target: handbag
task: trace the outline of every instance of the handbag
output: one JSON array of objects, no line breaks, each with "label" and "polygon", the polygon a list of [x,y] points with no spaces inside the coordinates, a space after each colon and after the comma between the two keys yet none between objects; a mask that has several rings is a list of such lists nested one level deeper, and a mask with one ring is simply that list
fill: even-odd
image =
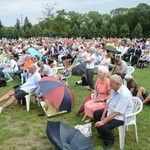
[{"label": "handbag", "polygon": [[92,135],[92,130],[91,129],[92,123],[91,122],[83,125],[76,125],[75,128],[79,130],[85,137],[90,138]]}]

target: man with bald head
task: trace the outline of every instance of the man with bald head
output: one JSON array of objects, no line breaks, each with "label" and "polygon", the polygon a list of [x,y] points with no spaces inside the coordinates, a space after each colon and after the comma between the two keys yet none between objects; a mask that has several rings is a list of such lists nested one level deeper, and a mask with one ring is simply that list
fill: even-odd
[{"label": "man with bald head", "polygon": [[[32,92],[36,92],[34,93],[38,94],[40,89],[38,83],[39,80],[40,82],[41,77],[39,73],[36,70],[36,66],[33,64],[29,66],[29,76],[26,82],[22,85],[14,90],[12,90],[10,91],[1,98],[0,97],[0,102],[4,101],[8,99],[10,99],[1,107],[0,108],[0,114],[3,110],[4,109],[8,107],[14,103],[16,99],[19,100],[20,100],[24,99],[25,95],[26,95],[30,92],[29,91]],[[30,90],[30,89],[34,89],[31,91]]]},{"label": "man with bald head", "polygon": [[123,125],[124,121],[124,116],[132,113],[133,107],[132,95],[131,93],[126,86],[122,84],[122,78],[118,75],[115,74],[110,77],[110,81],[111,93],[109,98],[107,101],[106,107],[103,109],[94,111],[94,115],[95,125],[97,128],[98,134],[98,138],[100,138],[103,140],[104,144],[104,149],[108,149],[112,146],[114,142],[114,138],[111,132],[111,130],[118,126]]}]

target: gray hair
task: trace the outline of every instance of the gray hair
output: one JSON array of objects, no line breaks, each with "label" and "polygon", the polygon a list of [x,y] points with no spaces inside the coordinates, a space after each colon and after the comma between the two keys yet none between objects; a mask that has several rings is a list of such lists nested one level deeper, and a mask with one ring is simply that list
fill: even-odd
[{"label": "gray hair", "polygon": [[100,71],[105,74],[107,75],[105,76],[107,76],[109,72],[108,67],[104,66],[102,66],[102,65],[98,67],[98,72],[100,72]]},{"label": "gray hair", "polygon": [[110,80],[112,80],[117,83],[122,84],[122,79],[119,75],[115,74],[110,76]]}]

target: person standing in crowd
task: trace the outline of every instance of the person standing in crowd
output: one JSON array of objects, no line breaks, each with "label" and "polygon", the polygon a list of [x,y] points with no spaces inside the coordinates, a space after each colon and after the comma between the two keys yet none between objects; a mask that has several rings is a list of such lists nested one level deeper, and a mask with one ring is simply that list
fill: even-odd
[{"label": "person standing in crowd", "polygon": [[84,61],[86,64],[86,73],[87,81],[89,86],[89,90],[92,91],[94,90],[94,83],[93,79],[94,75],[94,64],[95,56],[94,51],[95,53],[95,48],[94,47],[90,47],[89,52],[86,57]]},{"label": "person standing in crowd", "polygon": [[115,74],[110,77],[110,81],[111,93],[108,101],[107,102],[106,107],[103,109],[98,110],[94,111],[94,114],[93,114],[95,122],[95,127],[97,128],[98,134],[98,138],[100,138],[103,140],[104,144],[104,149],[108,149],[111,148],[114,142],[114,138],[112,133],[111,130],[119,126],[124,124],[124,115],[127,115],[132,113],[133,107],[132,95],[131,93],[126,86],[122,84],[122,78],[119,76]]}]

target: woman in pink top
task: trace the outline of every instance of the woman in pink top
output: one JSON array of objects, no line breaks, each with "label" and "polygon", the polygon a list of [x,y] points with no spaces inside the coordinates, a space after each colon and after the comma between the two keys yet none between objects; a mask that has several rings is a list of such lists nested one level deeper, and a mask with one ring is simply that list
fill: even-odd
[{"label": "woman in pink top", "polygon": [[105,107],[107,99],[109,98],[110,92],[110,82],[108,78],[107,79],[108,72],[109,74],[108,68],[104,66],[100,66],[98,69],[98,78],[95,84],[95,88],[94,93],[92,97],[92,99],[85,103],[85,114],[91,118],[93,118],[93,113],[95,110],[102,109]]}]

